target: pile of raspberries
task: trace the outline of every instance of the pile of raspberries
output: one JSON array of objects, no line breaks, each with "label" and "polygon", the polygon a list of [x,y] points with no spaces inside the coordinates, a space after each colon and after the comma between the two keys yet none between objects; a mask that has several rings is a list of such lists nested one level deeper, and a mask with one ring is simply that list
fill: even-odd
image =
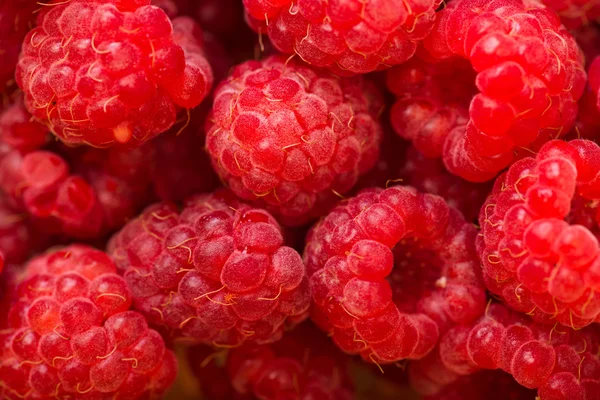
[{"label": "pile of raspberries", "polygon": [[600,0],[0,0],[0,400],[67,400],[600,400]]}]

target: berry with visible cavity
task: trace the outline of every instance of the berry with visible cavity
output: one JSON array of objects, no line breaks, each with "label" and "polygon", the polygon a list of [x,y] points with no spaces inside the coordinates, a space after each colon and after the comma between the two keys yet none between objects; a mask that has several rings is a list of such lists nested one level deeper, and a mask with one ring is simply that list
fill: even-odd
[{"label": "berry with visible cavity", "polygon": [[146,321],[141,314],[129,310],[133,299],[124,279],[117,274],[115,264],[104,252],[80,245],[72,245],[32,259],[27,266],[8,317],[10,330],[1,336],[0,369],[0,383],[7,398],[29,398],[74,397],[84,399],[111,398],[147,398],[160,397],[174,382],[177,370],[177,362],[172,352],[166,348],[162,338],[156,331],[149,329]]},{"label": "berry with visible cavity", "polygon": [[[424,41],[424,54],[431,60],[445,60],[455,57],[467,59],[476,73],[475,82],[478,92],[470,101],[468,123],[464,126],[457,126],[444,138],[440,153],[449,171],[470,181],[486,181],[496,176],[503,169],[521,157],[526,157],[550,139],[566,135],[573,125],[577,114],[577,103],[585,87],[584,59],[574,39],[563,26],[555,13],[537,3],[519,0],[455,0],[439,13],[433,31]],[[430,130],[421,129],[413,141],[426,140]],[[443,132],[433,120],[434,132]]]},{"label": "berry with visible cavity", "polygon": [[436,17],[435,9],[443,2],[439,0],[381,0],[364,2],[357,0],[331,0],[327,2],[316,0],[295,1],[290,0],[265,1],[261,0],[244,0],[249,25],[260,34],[267,33],[271,42],[283,53],[296,54],[306,62],[317,67],[325,67],[340,75],[362,74],[387,68],[405,62],[415,53],[417,45],[431,30]]},{"label": "berry with visible cavity", "polygon": [[596,143],[585,140],[575,140],[570,142],[552,141],[544,145],[535,157],[522,159],[497,179],[493,191],[482,208],[479,219],[482,234],[476,238],[487,288],[514,309],[531,315],[537,322],[558,323],[577,329],[600,319],[600,202],[600,148]]},{"label": "berry with visible cavity", "polygon": [[169,203],[160,203],[149,207],[113,237],[108,247],[131,290],[135,305],[152,323],[165,329],[171,336],[218,347],[239,345],[245,342],[266,343],[280,339],[285,326],[296,324],[307,315],[310,297],[305,269],[299,254],[291,248],[283,245],[282,230],[273,217],[264,210],[253,208],[239,201],[229,191],[221,190],[212,194],[198,195],[187,199],[182,210]]},{"label": "berry with visible cavity", "polygon": [[337,345],[346,352],[354,354],[359,353],[365,360],[377,363],[390,363],[403,359],[418,359],[424,357],[437,343],[439,335],[455,324],[476,320],[483,312],[485,305],[485,291],[474,246],[476,230],[473,225],[465,221],[460,212],[448,206],[441,197],[421,193],[410,187],[395,186],[384,190],[376,189],[364,190],[355,197],[341,203],[316,225],[308,235],[304,257],[311,280],[311,289],[313,302],[312,317],[315,323],[330,334]]},{"label": "berry with visible cavity", "polygon": [[378,159],[381,129],[378,119],[382,106],[380,93],[372,83],[362,78],[340,78],[281,57],[270,57],[262,61],[249,61],[234,68],[228,79],[217,88],[212,111],[208,121],[206,147],[218,174],[236,195],[264,207],[286,224],[299,225],[325,214],[335,202],[355,185],[359,176],[369,170]]},{"label": "berry with visible cavity", "polygon": [[137,145],[169,129],[175,122],[177,108],[192,108],[198,105],[207,94],[212,84],[212,73],[199,44],[192,38],[174,35],[171,21],[160,8],[148,5],[150,0],[130,2],[90,2],[82,0],[74,0],[64,3],[56,3],[43,8],[38,18],[38,25],[25,37],[23,49],[16,72],[17,82],[25,94],[25,102],[28,109],[35,117],[44,122],[53,133],[67,144],[88,144],[98,147],[106,147],[119,143]]}]

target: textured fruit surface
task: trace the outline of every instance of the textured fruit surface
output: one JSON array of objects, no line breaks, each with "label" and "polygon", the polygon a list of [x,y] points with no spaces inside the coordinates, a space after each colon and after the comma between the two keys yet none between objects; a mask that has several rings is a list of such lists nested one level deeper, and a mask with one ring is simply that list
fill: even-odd
[{"label": "textured fruit surface", "polygon": [[332,71],[340,75],[361,74],[390,67],[406,61],[414,54],[418,43],[431,31],[435,18],[435,10],[442,2],[438,0],[384,0],[370,1],[348,0],[333,0],[325,2],[318,0],[279,0],[275,1],[253,0],[244,0],[249,23],[259,34],[267,33],[272,43],[283,53],[296,54],[306,62],[317,67],[327,67]]},{"label": "textured fruit surface", "polygon": [[236,195],[265,207],[284,223],[298,225],[325,214],[335,201],[354,186],[359,176],[371,168],[378,158],[381,128],[377,120],[382,108],[381,95],[374,85],[360,77],[349,79],[341,79],[329,74],[281,57],[270,57],[262,61],[249,61],[234,68],[228,79],[217,88],[212,112],[207,124],[207,149],[216,171]]},{"label": "textured fruit surface", "polygon": [[576,29],[589,24],[600,21],[600,0],[541,0],[548,7],[556,11],[559,15],[563,24],[569,29]]},{"label": "textured fruit surface", "polygon": [[[458,0],[450,2],[439,14],[432,32],[424,41],[425,53],[429,59],[445,60],[456,56],[468,60],[476,73],[475,84],[479,92],[470,100],[468,124],[453,129],[443,140],[442,157],[449,171],[470,181],[487,181],[517,159],[528,155],[550,139],[566,135],[573,125],[577,114],[577,100],[581,97],[585,84],[585,74],[582,55],[574,39],[561,24],[556,14],[537,3],[514,0]],[[412,141],[429,140],[439,150],[442,139],[428,140],[429,129],[420,129]],[[434,133],[442,132],[433,120]]]},{"label": "textured fruit surface", "polygon": [[450,207],[438,196],[420,193],[410,187],[395,186],[390,188],[366,190],[339,205],[311,230],[308,236],[304,257],[311,280],[311,290],[313,302],[312,317],[316,324],[328,332],[339,347],[349,353],[359,353],[366,360],[379,363],[389,363],[408,358],[417,359],[426,355],[437,343],[438,335],[457,323],[472,321],[482,315],[485,305],[485,294],[473,241],[477,233],[473,225],[465,221],[460,212]]},{"label": "textured fruit surface", "polygon": [[19,96],[16,100],[0,111],[0,142],[20,151],[25,152],[31,151],[42,147],[48,141],[49,131],[45,126],[37,122],[31,120],[31,114],[27,111],[23,102],[22,96]]},{"label": "textured fruit surface", "polygon": [[135,306],[153,323],[162,327],[174,337],[215,346],[235,346],[247,341],[258,343],[271,342],[280,338],[285,325],[296,323],[306,316],[310,298],[306,273],[300,256],[294,249],[284,246],[281,228],[270,214],[242,203],[229,192],[222,190],[212,194],[195,196],[185,201],[181,211],[171,204],[161,203],[149,207],[138,217],[129,223],[111,239],[109,250],[131,289]]},{"label": "textured fruit surface", "polygon": [[597,326],[591,326],[579,331],[558,325],[534,323],[529,317],[510,310],[501,304],[495,303],[489,305],[484,316],[472,324],[455,326],[441,337],[439,347],[425,359],[417,361],[410,367],[411,383],[418,390],[427,394],[446,393],[446,385],[455,381],[454,385],[460,385],[461,375],[470,375],[481,369],[501,369],[510,374],[521,385],[527,388],[538,390],[538,397],[542,400],[576,399],[580,400],[597,398],[597,391],[600,386],[600,332]]},{"label": "textured fruit surface", "polygon": [[[270,345],[254,346],[246,345],[229,351],[219,359],[203,348],[192,348],[188,357],[203,386],[212,391],[215,381],[210,378],[218,373],[218,364],[227,374],[228,388],[221,389],[222,394],[212,393],[211,399],[254,398],[268,400],[288,399],[292,400],[315,399],[348,400],[353,398],[354,390],[349,374],[349,358],[339,352],[323,334],[306,322],[288,333],[279,341]],[[211,375],[203,376],[207,371],[211,371]]]},{"label": "textured fruit surface", "polygon": [[58,2],[43,8],[38,17],[38,26],[29,32],[25,39],[16,74],[17,82],[24,92],[27,107],[34,116],[45,123],[51,131],[63,141],[72,144],[84,143],[99,147],[106,147],[118,143],[139,144],[167,130],[175,122],[177,107],[192,108],[198,105],[208,92],[212,83],[212,73],[199,45],[194,38],[174,35],[171,21],[160,8],[148,5],[149,1],[124,2],[89,2],[81,0],[73,0],[68,2]]},{"label": "textured fruit surface", "polygon": [[26,267],[8,318],[9,328],[0,334],[0,382],[5,399],[71,397],[82,399],[115,398],[129,399],[138,398],[160,398],[173,382],[177,371],[176,359],[156,331],[149,329],[142,315],[130,310],[132,296],[123,278],[116,274],[117,268],[104,252],[80,245],[72,245],[32,259]]},{"label": "textured fruit surface", "polygon": [[575,140],[570,142],[552,141],[543,146],[535,158],[526,158],[516,163],[496,181],[493,191],[483,207],[479,218],[482,234],[478,238],[478,247],[487,288],[516,310],[530,314],[536,320],[548,323],[560,323],[577,329],[600,319],[600,250],[598,242],[600,235],[600,148],[596,143],[585,140]]}]

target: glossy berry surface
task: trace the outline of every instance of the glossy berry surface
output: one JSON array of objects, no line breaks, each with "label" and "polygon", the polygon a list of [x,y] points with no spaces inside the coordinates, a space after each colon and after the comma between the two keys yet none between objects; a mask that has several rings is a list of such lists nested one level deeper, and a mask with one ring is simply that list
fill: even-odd
[{"label": "glossy berry surface", "polygon": [[436,345],[439,335],[455,324],[477,319],[485,308],[485,294],[474,246],[476,229],[464,219],[458,211],[450,207],[438,196],[420,193],[410,187],[395,186],[390,188],[366,190],[337,206],[308,234],[304,258],[311,280],[311,290],[313,302],[312,317],[316,324],[328,332],[339,347],[349,353],[359,353],[366,360],[377,363],[391,363],[405,358],[415,359],[422,358]]},{"label": "glossy berry surface", "polygon": [[116,274],[116,266],[105,253],[85,246],[72,245],[34,258],[27,265],[8,317],[9,328],[1,334],[0,372],[1,392],[8,399],[27,398],[73,397],[81,399],[113,398],[120,399],[143,398],[160,398],[174,381],[177,370],[175,357],[166,347],[158,332],[150,329],[141,314],[130,310],[132,296],[123,278]]},{"label": "glossy berry surface", "polygon": [[[581,97],[585,84],[585,73],[582,54],[574,39],[562,25],[556,14],[538,4],[516,0],[477,1],[461,0],[451,2],[438,15],[432,34],[424,40],[425,54],[434,61],[458,57],[468,60],[476,73],[475,84],[479,92],[470,100],[469,119],[466,125],[453,129],[443,140],[442,157],[449,171],[470,181],[486,181],[519,158],[528,155],[550,139],[566,135],[573,125],[577,114],[577,100]],[[426,136],[430,131],[421,129],[419,135]],[[436,138],[428,143],[437,145],[441,140]]]},{"label": "glossy berry surface", "polygon": [[600,359],[598,355],[600,338],[597,325],[580,330],[549,324],[537,324],[525,315],[514,312],[497,303],[489,305],[484,316],[472,324],[455,326],[442,337],[438,348],[425,359],[417,361],[410,369],[412,385],[422,391],[430,391],[442,394],[446,392],[446,385],[452,383],[459,384],[460,376],[468,376],[481,369],[501,369],[508,373],[522,386],[531,389],[537,389],[538,397],[542,400],[575,399],[594,399],[600,386]]},{"label": "glossy berry surface", "polygon": [[324,214],[341,196],[352,188],[360,175],[370,169],[378,158],[381,128],[377,120],[382,106],[380,94],[374,85],[362,78],[342,79],[281,57],[270,57],[262,61],[250,61],[235,67],[229,77],[216,89],[213,109],[207,125],[206,146],[215,170],[237,196],[264,206],[284,223],[294,225],[302,224]]},{"label": "glossy berry surface", "polygon": [[229,192],[222,190],[211,194],[194,196],[185,201],[183,210],[178,210],[173,204],[161,203],[149,207],[111,239],[109,250],[132,292],[135,306],[153,323],[163,328],[173,337],[220,347],[235,346],[248,341],[256,343],[272,342],[280,338],[286,325],[292,325],[306,317],[309,302],[308,281],[300,255],[291,248],[284,246],[281,228],[270,214],[242,203]]},{"label": "glossy berry surface", "polygon": [[195,39],[174,36],[171,21],[160,8],[148,5],[149,1],[124,2],[89,2],[81,0],[73,0],[68,2],[57,2],[43,8],[38,17],[38,26],[29,32],[25,39],[16,74],[17,82],[24,93],[28,110],[48,127],[59,139],[70,144],[88,144],[98,147],[106,147],[119,143],[137,145],[165,131],[175,123],[177,108],[194,108],[207,95],[212,83],[212,73],[198,43],[190,45]]},{"label": "glossy berry surface", "polygon": [[438,0],[387,0],[367,1],[351,0],[347,1],[335,0],[324,2],[317,0],[279,0],[275,1],[253,0],[243,0],[250,25],[261,34],[266,33],[277,49],[284,53],[296,54],[307,63],[319,67],[327,67],[333,72],[341,75],[362,74],[387,68],[406,61],[414,54],[418,43],[431,31],[435,18],[435,10],[442,2]]},{"label": "glossy berry surface", "polygon": [[592,141],[575,140],[570,142],[552,141],[543,146],[535,158],[526,158],[516,163],[496,181],[493,191],[481,211],[479,219],[483,234],[478,237],[478,247],[487,288],[516,310],[532,315],[534,319],[547,323],[560,323],[577,329],[600,319],[600,251],[598,242],[600,214],[598,206],[600,197],[600,147]]}]

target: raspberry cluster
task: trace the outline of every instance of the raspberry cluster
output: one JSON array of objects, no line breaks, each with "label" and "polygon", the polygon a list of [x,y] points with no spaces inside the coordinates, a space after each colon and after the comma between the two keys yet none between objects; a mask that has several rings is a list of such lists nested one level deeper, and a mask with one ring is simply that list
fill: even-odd
[{"label": "raspberry cluster", "polygon": [[149,1],[90,2],[82,0],[49,3],[39,14],[37,26],[26,35],[16,74],[17,82],[24,93],[28,110],[64,142],[72,144],[84,143],[99,147],[106,147],[118,143],[139,144],[167,130],[175,123],[177,107],[194,108],[206,96],[212,84],[212,73],[199,44],[194,42],[194,38],[174,36],[172,24],[166,14],[160,8],[148,5]]},{"label": "raspberry cluster", "polygon": [[286,325],[293,325],[306,317],[310,299],[307,276],[300,255],[292,248],[284,246],[281,228],[271,215],[263,210],[253,208],[239,201],[228,191],[221,190],[211,194],[194,196],[184,202],[184,209],[178,210],[173,204],[161,203],[151,206],[114,236],[108,247],[132,292],[135,306],[153,323],[164,328],[174,337],[220,347],[235,346],[245,342],[268,343],[280,338]]},{"label": "raspberry cluster", "polygon": [[548,7],[556,11],[559,15],[562,23],[569,29],[576,29],[594,22],[600,21],[600,1],[596,0],[541,0]]},{"label": "raspberry cluster", "polygon": [[390,363],[403,359],[416,359],[424,357],[437,343],[439,335],[457,323],[467,323],[476,319],[482,314],[485,306],[485,293],[474,245],[476,229],[466,221],[458,211],[448,206],[441,197],[420,193],[410,187],[395,186],[390,188],[366,190],[339,205],[311,230],[307,238],[304,259],[310,276],[313,302],[312,318],[320,327],[329,332],[338,346],[348,353],[358,353],[366,360],[377,363]]},{"label": "raspberry cluster", "polygon": [[361,78],[343,79],[279,56],[257,61],[249,61],[234,68],[230,76],[216,88],[213,108],[207,124],[206,146],[215,170],[237,196],[263,206],[287,224],[298,225],[322,215],[345,193],[355,185],[359,176],[369,170],[378,159],[381,128],[377,120],[382,108],[381,95],[373,84]]},{"label": "raspberry cluster", "polygon": [[573,399],[591,399],[596,398],[600,385],[600,338],[598,328],[594,326],[580,331],[554,325],[538,324],[533,322],[525,315],[514,313],[501,304],[491,304],[479,321],[466,325],[458,325],[449,330],[440,340],[439,348],[426,359],[416,362],[411,368],[411,379],[414,386],[430,392],[445,391],[444,386],[456,380],[460,376],[469,375],[481,369],[501,369],[509,373],[521,385],[530,389],[537,389],[539,398],[546,400]]},{"label": "raspberry cluster", "polygon": [[268,33],[269,38],[278,50],[284,53],[297,54],[306,63],[320,67],[326,67],[333,72],[341,75],[362,74],[387,68],[405,62],[415,53],[417,45],[432,29],[435,18],[435,10],[441,4],[441,0],[390,0],[364,1],[355,0],[345,1],[336,0],[325,2],[314,0],[297,1],[293,0],[266,1],[262,0],[243,0],[251,27],[261,33]]},{"label": "raspberry cluster", "polygon": [[577,329],[600,319],[600,248],[598,242],[600,235],[600,147],[592,141],[575,140],[570,142],[552,141],[543,146],[535,158],[526,158],[519,161],[497,179],[492,193],[480,211],[481,234],[478,238],[478,246],[486,283],[489,290],[499,296],[510,306],[519,311],[530,314],[536,320],[548,323],[557,322]]},{"label": "raspberry cluster", "polygon": [[[424,40],[425,56],[438,60],[460,57],[468,60],[476,73],[475,83],[479,92],[470,100],[468,124],[453,129],[443,139],[442,156],[448,171],[472,181],[484,181],[492,178],[518,158],[538,149],[545,141],[565,135],[573,125],[577,114],[577,100],[581,97],[585,84],[585,74],[581,52],[573,38],[560,23],[557,15],[536,3],[517,0],[458,0],[450,2],[444,10],[439,12],[433,32]],[[410,136],[416,142],[418,137],[431,135],[431,125],[434,133],[446,132],[438,125],[437,114],[433,114],[431,123]],[[439,151],[440,140],[423,137],[424,147]]]},{"label": "raspberry cluster", "polygon": [[123,278],[116,274],[116,266],[105,253],[85,246],[72,245],[34,258],[28,263],[8,317],[9,329],[0,333],[0,392],[6,398],[47,398],[56,397],[95,398],[138,398],[160,396],[173,384],[177,370],[176,358],[166,347],[157,331],[148,328],[146,320],[139,313],[129,310],[132,300],[130,292]]}]

